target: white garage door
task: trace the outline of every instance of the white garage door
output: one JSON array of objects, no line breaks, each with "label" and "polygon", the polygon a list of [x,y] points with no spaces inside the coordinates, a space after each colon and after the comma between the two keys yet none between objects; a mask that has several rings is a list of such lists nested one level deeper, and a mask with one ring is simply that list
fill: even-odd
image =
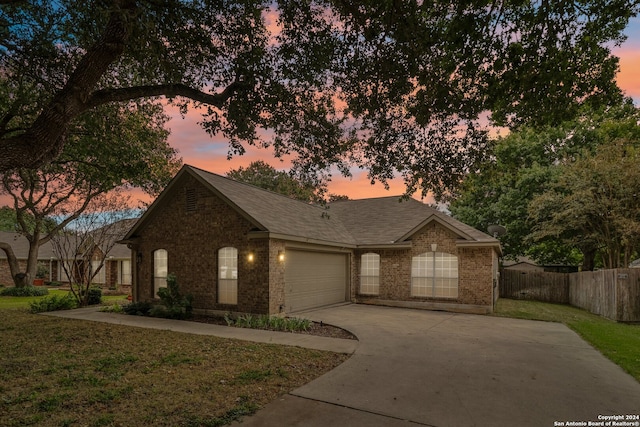
[{"label": "white garage door", "polygon": [[286,254],[285,269],[285,303],[287,312],[294,312],[346,301],[347,287],[347,254],[313,252],[287,249]]}]

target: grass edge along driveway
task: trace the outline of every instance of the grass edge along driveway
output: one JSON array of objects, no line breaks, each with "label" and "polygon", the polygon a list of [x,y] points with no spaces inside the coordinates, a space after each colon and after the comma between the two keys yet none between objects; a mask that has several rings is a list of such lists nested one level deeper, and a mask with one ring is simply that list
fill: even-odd
[{"label": "grass edge along driveway", "polygon": [[0,309],[0,426],[112,426],[135,425],[174,426],[220,426],[252,413],[269,402],[314,379],[345,361],[348,355],[284,346],[246,342],[236,340],[67,319],[30,314],[24,309]]},{"label": "grass edge along driveway", "polygon": [[619,323],[571,306],[533,301],[498,299],[494,316],[557,322],[564,324],[575,332],[596,349],[640,382],[640,325]]}]

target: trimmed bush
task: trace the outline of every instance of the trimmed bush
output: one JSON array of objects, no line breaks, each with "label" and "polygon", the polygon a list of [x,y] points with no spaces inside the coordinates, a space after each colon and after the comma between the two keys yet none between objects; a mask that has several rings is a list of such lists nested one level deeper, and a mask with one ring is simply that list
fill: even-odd
[{"label": "trimmed bush", "polygon": [[102,290],[99,288],[93,287],[89,289],[88,294],[88,305],[96,305],[101,304],[102,300]]},{"label": "trimmed bush", "polygon": [[46,312],[72,309],[77,307],[77,302],[75,298],[70,294],[64,296],[54,295],[48,296],[38,300],[30,303],[30,311],[33,313],[39,313]]},{"label": "trimmed bush", "polygon": [[3,289],[0,293],[0,295],[5,296],[27,297],[30,296],[41,296],[48,295],[49,293],[48,289],[43,287],[37,287],[30,285],[22,287],[10,287]]}]

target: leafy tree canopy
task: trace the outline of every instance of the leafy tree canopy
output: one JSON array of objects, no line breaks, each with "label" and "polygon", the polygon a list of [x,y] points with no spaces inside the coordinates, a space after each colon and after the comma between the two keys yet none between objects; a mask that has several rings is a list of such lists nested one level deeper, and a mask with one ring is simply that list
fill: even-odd
[{"label": "leafy tree canopy", "polygon": [[[8,206],[2,206],[0,209],[0,231],[14,232],[22,230],[18,221],[16,211]],[[26,215],[24,221],[27,223],[29,228],[33,228],[35,225],[35,221],[32,216]],[[50,229],[56,225],[54,220],[50,218],[45,218],[45,228]]]},{"label": "leafy tree canopy", "polygon": [[226,176],[237,181],[248,183],[267,190],[284,195],[291,198],[311,203],[324,203],[326,196],[332,201],[349,199],[345,196],[332,194],[327,194],[327,185],[326,181],[319,182],[316,180],[310,181],[295,177],[284,171],[279,171],[263,161],[254,161],[247,168],[242,167],[229,171]]},{"label": "leafy tree canopy", "polygon": [[534,225],[531,236],[535,240],[554,238],[563,243],[581,249],[592,265],[596,254],[606,268],[626,268],[640,252],[640,167],[640,126],[638,122],[639,114],[625,120],[604,122],[595,131],[601,142],[594,151],[585,150],[573,159],[567,159],[557,167],[559,171],[555,182],[530,202],[529,211]]},{"label": "leafy tree canopy", "polygon": [[[135,104],[106,104],[99,107],[99,114],[84,114],[76,120],[62,152],[52,161],[37,169],[17,168],[0,173],[0,193],[11,198],[19,230],[27,239],[30,246],[26,269],[27,279],[35,274],[38,248],[91,208],[93,201],[112,191],[121,192],[132,187],[140,188],[152,195],[157,194],[175,174],[181,163],[174,149],[167,144],[168,133],[163,126],[167,119],[158,105],[147,103]],[[0,242],[0,249],[4,250],[10,262],[12,276],[16,276],[20,268],[8,242]],[[60,219],[52,227],[52,218]]]},{"label": "leafy tree canopy", "polygon": [[203,113],[202,126],[210,135],[221,134],[230,141],[230,154],[242,153],[247,144],[272,147],[277,155],[293,155],[297,170],[312,174],[336,165],[344,174],[354,165],[368,170],[371,178],[383,181],[399,173],[405,179],[409,192],[417,188],[434,191],[437,196],[446,195],[485,152],[486,136],[477,119],[488,111],[494,123],[511,127],[556,123],[573,117],[582,105],[603,106],[621,98],[614,80],[618,64],[609,47],[622,42],[627,21],[638,13],[638,2],[625,0],[545,1],[526,2],[471,0],[456,2],[313,0],[166,0],[60,1],[38,0],[0,0],[0,160],[0,170],[43,165],[62,153],[80,117],[114,103],[145,99],[160,103],[164,98],[184,109],[198,105]]},{"label": "leafy tree canopy", "polygon": [[[483,231],[492,223],[506,226],[507,232],[501,239],[506,257],[511,258],[527,255],[542,263],[578,264],[582,256],[576,257],[578,249],[586,257],[584,266],[588,269],[593,268],[594,247],[587,238],[580,241],[561,238],[560,233],[536,233],[535,238],[533,232],[538,229],[541,214],[530,216],[530,206],[533,199],[547,192],[554,192],[559,179],[564,173],[565,165],[574,163],[578,158],[593,155],[599,147],[619,134],[629,139],[636,130],[640,112],[629,102],[619,107],[609,108],[599,112],[585,111],[578,119],[566,122],[558,126],[535,129],[526,127],[494,141],[489,152],[489,159],[476,171],[465,178],[457,195],[450,205],[450,210],[455,217]],[[556,200],[557,205],[545,205],[551,212],[560,211],[566,205]],[[593,174],[598,170],[597,163],[593,168]]]}]

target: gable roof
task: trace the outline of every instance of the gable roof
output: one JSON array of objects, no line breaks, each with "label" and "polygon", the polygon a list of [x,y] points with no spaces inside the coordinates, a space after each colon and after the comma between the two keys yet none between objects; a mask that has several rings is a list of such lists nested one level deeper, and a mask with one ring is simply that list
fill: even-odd
[{"label": "gable roof", "polygon": [[324,208],[297,200],[266,190],[199,169],[186,166],[215,192],[242,213],[263,231],[279,234],[330,242],[338,242],[351,243],[353,238],[343,223],[330,216]]},{"label": "gable roof", "polygon": [[154,209],[165,200],[186,174],[193,176],[212,192],[223,200],[255,226],[255,231],[268,233],[273,237],[295,240],[311,241],[348,247],[367,246],[408,246],[410,237],[430,222],[435,221],[449,229],[459,237],[458,243],[465,243],[495,246],[499,249],[498,240],[467,225],[414,199],[403,200],[398,196],[333,202],[326,208],[310,204],[297,200],[190,166],[186,164],[167,187],[127,234],[125,240],[133,238],[146,221],[153,213]]},{"label": "gable roof", "polygon": [[399,243],[405,241],[430,222],[435,221],[457,234],[460,239],[477,242],[496,243],[496,239],[465,224],[433,208],[414,199],[403,200],[399,195],[388,197],[333,202],[330,207],[331,214],[335,212],[342,221],[355,237],[356,244],[362,245]]}]

